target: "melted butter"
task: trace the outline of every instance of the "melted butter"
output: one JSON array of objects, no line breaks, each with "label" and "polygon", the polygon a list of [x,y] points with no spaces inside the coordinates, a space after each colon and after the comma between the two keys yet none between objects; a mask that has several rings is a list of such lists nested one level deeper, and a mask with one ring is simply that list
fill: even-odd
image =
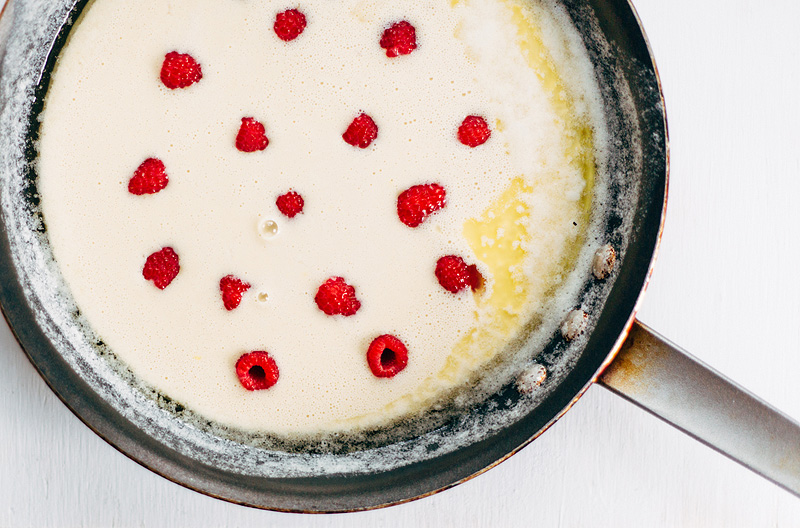
[{"label": "melted butter", "polygon": [[[529,248],[533,234],[529,231],[531,206],[529,196],[535,192],[536,183],[521,175],[514,178],[505,190],[480,216],[467,220],[463,225],[463,234],[475,256],[482,264],[481,269],[490,286],[473,292],[476,303],[475,325],[456,343],[441,369],[424,381],[417,391],[393,402],[381,410],[389,416],[431,405],[444,388],[463,384],[486,364],[497,358],[512,338],[527,324],[535,324],[539,316],[531,308],[554,294],[562,278],[571,271],[586,236],[590,218],[596,170],[592,127],[585,117],[578,116],[571,91],[560,74],[549,50],[545,45],[541,29],[542,20],[526,5],[510,0],[501,0],[511,13],[517,31],[516,40],[529,66],[540,78],[561,133],[562,161],[581,175],[586,184],[580,194],[575,222],[579,226],[568,239],[562,255],[550,264],[548,269],[537,274],[535,286],[531,277]],[[495,119],[493,130],[503,132],[507,128],[502,119]],[[460,24],[453,35],[462,38],[464,28]],[[466,4],[466,0],[450,0],[453,7]],[[367,417],[363,416],[355,419],[356,424]]]}]

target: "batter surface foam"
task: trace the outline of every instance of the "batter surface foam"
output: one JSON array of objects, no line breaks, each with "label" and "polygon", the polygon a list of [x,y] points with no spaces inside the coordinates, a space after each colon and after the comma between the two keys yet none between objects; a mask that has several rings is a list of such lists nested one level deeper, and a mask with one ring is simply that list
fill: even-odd
[{"label": "batter surface foam", "polygon": [[[276,13],[287,8],[281,2],[229,0],[94,0],[75,27],[54,71],[42,118],[37,169],[42,211],[55,258],[78,306],[96,333],[140,379],[201,416],[239,429],[289,435],[376,427],[424,409],[473,380],[497,355],[513,355],[507,346],[553,304],[560,284],[586,234],[594,173],[590,85],[556,59],[570,55],[545,11],[514,2],[490,0],[389,2],[360,0],[308,0],[299,6],[309,20],[306,30],[294,41],[282,43],[271,29]],[[448,189],[447,206],[414,230],[397,220],[396,197],[411,185],[436,182]],[[440,287],[433,272],[438,257],[454,253],[477,265],[487,282],[481,291],[453,295]],[[364,357],[372,338],[388,333],[402,338],[409,350],[408,367],[392,379],[374,378]],[[317,287],[330,276],[343,276],[355,287],[362,307],[354,317],[326,317],[313,302]],[[247,392],[233,370],[237,358],[251,350],[268,350],[280,368],[279,383],[266,391]],[[173,50],[193,55],[203,66],[203,80],[184,90],[168,90],[158,79],[164,55]],[[141,277],[146,256],[166,245],[181,256],[181,274],[162,292]],[[164,160],[170,184],[157,195],[133,196],[126,185],[137,166],[149,156]],[[418,50],[390,60],[377,44],[384,27],[403,18],[417,27]],[[251,115],[265,124],[270,143],[264,152],[241,153],[233,145],[241,119]],[[380,128],[377,140],[364,151],[346,144],[340,135],[359,112],[367,112]],[[455,132],[464,116],[473,114],[486,116],[494,133],[486,144],[472,150],[458,142]],[[226,312],[219,297],[219,279],[232,273],[252,284],[238,309]],[[278,213],[274,199],[291,188],[305,198],[304,212],[291,220]]]}]

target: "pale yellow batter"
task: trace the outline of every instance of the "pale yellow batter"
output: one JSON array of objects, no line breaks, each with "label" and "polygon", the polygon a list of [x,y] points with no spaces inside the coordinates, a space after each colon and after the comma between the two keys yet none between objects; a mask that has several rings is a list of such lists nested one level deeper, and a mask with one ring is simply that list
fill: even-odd
[{"label": "pale yellow batter", "polygon": [[[73,32],[54,73],[43,113],[38,168],[42,209],[54,255],[80,309],[100,337],[138,377],[191,410],[220,423],[248,430],[295,434],[377,426],[433,404],[443,393],[470,380],[529,322],[546,309],[584,236],[588,221],[594,166],[588,112],[590,82],[563,74],[556,57],[569,56],[553,21],[517,2],[488,0],[391,2],[378,0],[306,0],[299,7],[309,19],[307,29],[294,41],[282,42],[271,29],[276,13],[287,8],[282,2],[231,0],[95,0]],[[415,230],[399,223],[395,207],[398,194],[412,185],[437,181],[447,189],[448,205]],[[487,282],[483,291],[454,295],[441,288],[432,272],[438,257],[453,253],[477,264]],[[364,358],[371,339],[386,332],[402,338],[409,350],[408,368],[390,380],[373,377]],[[266,349],[280,367],[280,380],[269,390],[247,392],[238,381],[233,365],[244,352]],[[354,317],[325,316],[312,300],[318,286],[330,276],[345,276],[363,305]],[[168,90],[158,79],[165,52],[191,53],[203,66],[203,80],[185,90]],[[172,246],[181,256],[181,272],[163,292],[141,277],[145,257],[164,246]],[[147,157],[160,157],[169,172],[169,185],[156,195],[128,194],[127,183],[135,168]],[[384,27],[404,18],[417,28],[418,50],[390,60],[377,44]],[[233,145],[241,119],[251,115],[265,124],[270,145],[261,153],[241,153]],[[345,144],[340,136],[354,116],[368,112],[380,128],[378,139],[364,151]],[[472,114],[486,115],[493,132],[489,142],[472,150],[457,141],[455,132],[463,117]],[[226,312],[219,298],[219,279],[232,273],[252,284],[238,309]],[[275,207],[275,198],[291,188],[303,193],[304,212],[289,221]],[[266,220],[278,225],[274,237],[264,233]],[[546,46],[541,25],[550,27]]]}]

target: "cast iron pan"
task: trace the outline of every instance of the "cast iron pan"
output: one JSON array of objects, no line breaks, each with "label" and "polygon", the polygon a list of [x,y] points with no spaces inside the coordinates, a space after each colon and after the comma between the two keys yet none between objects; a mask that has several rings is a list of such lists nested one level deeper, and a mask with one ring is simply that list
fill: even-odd
[{"label": "cast iron pan", "polygon": [[21,345],[52,390],[92,430],[129,457],[166,478],[207,495],[257,507],[288,511],[350,511],[401,503],[453,486],[499,463],[538,436],[575,402],[616,354],[631,327],[636,306],[648,278],[661,231],[666,198],[668,157],[666,121],[657,71],[642,29],[631,5],[625,0],[566,0],[562,3],[582,35],[600,84],[608,122],[611,154],[608,159],[609,199],[597,221],[611,243],[619,249],[619,263],[611,278],[601,284],[587,276],[581,304],[590,312],[590,331],[570,347],[555,336],[537,361],[562,367],[534,399],[521,396],[511,384],[487,401],[450,418],[436,429],[394,438],[376,433],[344,449],[317,445],[302,449],[279,449],[273,444],[237,438],[183,419],[182,406],[136,388],[111,365],[113,357],[99,340],[79,324],[81,314],[65,300],[57,269],[49,262],[45,228],[39,212],[34,165],[39,113],[52,66],[73,22],[87,1],[11,0],[1,20],[2,66],[0,73],[0,104],[2,231],[0,238],[0,300],[4,314]]}]

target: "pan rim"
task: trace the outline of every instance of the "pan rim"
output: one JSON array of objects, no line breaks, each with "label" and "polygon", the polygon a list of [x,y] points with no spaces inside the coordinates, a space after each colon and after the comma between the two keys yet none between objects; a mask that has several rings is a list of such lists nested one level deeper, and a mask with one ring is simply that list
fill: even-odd
[{"label": "pan rim", "polygon": [[[371,505],[366,507],[324,510],[312,510],[254,505],[225,496],[216,494],[211,491],[189,483],[187,479],[173,478],[173,474],[120,445],[121,442],[115,441],[85,415],[80,412],[80,407],[57,389],[52,374],[36,361],[30,351],[22,342],[29,338],[14,325],[11,320],[19,316],[20,302],[27,310],[31,309],[23,291],[11,292],[15,285],[19,291],[16,269],[10,261],[4,258],[0,270],[0,276],[8,278],[13,277],[12,286],[4,285],[0,291],[0,308],[15,338],[45,382],[58,397],[87,427],[117,450],[147,469],[171,481],[208,496],[247,506],[275,511],[305,513],[332,513],[371,510],[408,502],[438,493],[477,476],[506,460],[542,434],[568,411],[596,380],[613,360],[621,347],[634,321],[653,271],[663,231],[667,202],[669,175],[669,141],[665,111],[663,115],[665,158],[664,194],[656,240],[647,270],[645,279],[637,295],[636,301],[623,329],[603,362],[592,376],[572,398],[567,405],[534,434],[504,456],[465,477],[433,490],[408,498]],[[633,14],[648,52],[657,84],[659,99],[664,105],[663,90],[653,54],[637,12],[631,2],[627,0],[628,7]],[[17,303],[7,301],[16,293]],[[4,237],[2,249],[7,250],[7,242]],[[5,233],[6,226],[2,224],[2,229]]]}]

